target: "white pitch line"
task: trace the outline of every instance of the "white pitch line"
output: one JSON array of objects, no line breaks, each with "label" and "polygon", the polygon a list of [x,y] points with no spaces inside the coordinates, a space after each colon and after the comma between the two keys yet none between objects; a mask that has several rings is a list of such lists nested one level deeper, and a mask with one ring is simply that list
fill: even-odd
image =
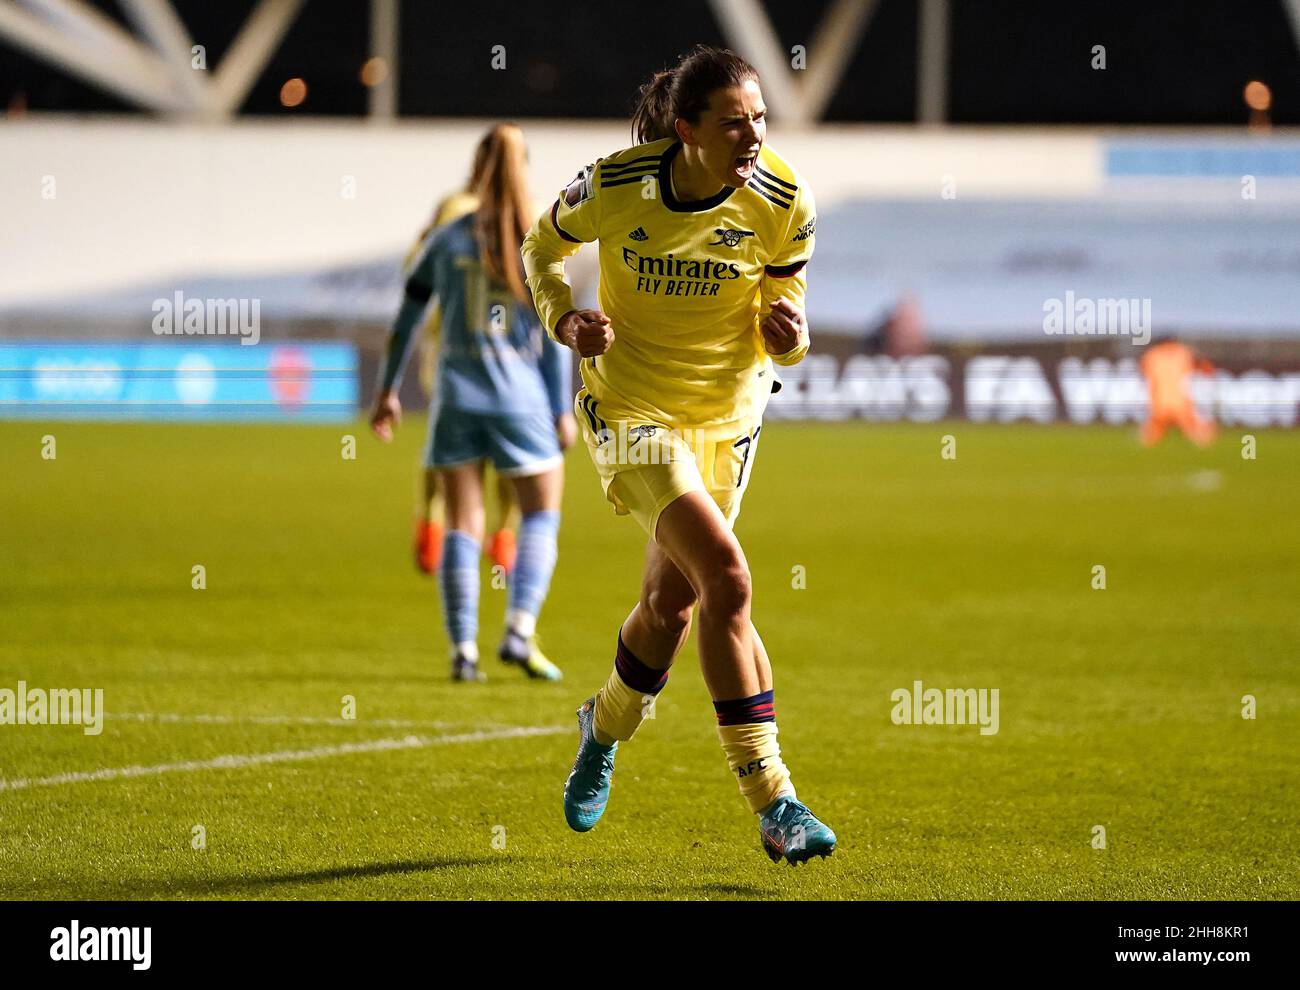
[{"label": "white pitch line", "polygon": [[[264,715],[229,715],[134,712],[107,712],[104,717],[112,719],[173,724],[219,724],[224,725],[241,724],[278,725],[325,725],[345,727],[366,727],[446,729],[471,724],[462,722],[421,721],[392,719],[352,719],[300,716]],[[482,726],[498,727],[490,723],[473,723]]]},{"label": "white pitch line", "polygon": [[145,766],[141,765],[101,769],[93,771],[65,773],[39,778],[0,779],[0,792],[100,781],[160,775],[175,772],[186,772],[215,769],[233,769],[284,762],[295,762],[362,753],[416,749],[439,745],[550,735],[571,731],[565,726],[516,726],[497,729],[431,737],[412,736],[254,754],[228,754],[204,760],[193,760]]}]

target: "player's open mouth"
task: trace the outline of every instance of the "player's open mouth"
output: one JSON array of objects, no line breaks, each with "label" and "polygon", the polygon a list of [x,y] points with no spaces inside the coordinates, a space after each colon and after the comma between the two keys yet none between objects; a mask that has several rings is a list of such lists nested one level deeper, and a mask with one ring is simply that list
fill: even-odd
[{"label": "player's open mouth", "polygon": [[752,171],[756,164],[758,151],[756,148],[753,152],[734,158],[733,166],[738,173],[745,176],[749,175]]}]

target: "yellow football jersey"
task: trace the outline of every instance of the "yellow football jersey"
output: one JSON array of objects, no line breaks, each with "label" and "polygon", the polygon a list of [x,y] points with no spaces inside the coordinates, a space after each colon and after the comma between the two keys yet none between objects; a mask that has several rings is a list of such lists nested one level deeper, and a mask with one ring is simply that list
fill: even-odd
[{"label": "yellow football jersey", "polygon": [[[746,429],[763,411],[774,376],[758,325],[779,296],[802,306],[806,287],[804,268],[814,249],[815,209],[812,194],[798,173],[765,142],[752,178],[743,189],[725,188],[706,200],[680,202],[672,191],[671,166],[682,145],[671,138],[623,150],[581,170],[548,211],[540,216],[524,242],[524,262],[538,314],[551,335],[560,316],[575,308],[569,286],[563,281],[563,261],[584,242],[599,241],[600,261],[599,301],[616,337],[608,353],[581,361],[582,380],[607,419],[642,420],[719,436]],[[775,358],[781,364],[795,364],[807,351],[806,338],[793,351]]]}]

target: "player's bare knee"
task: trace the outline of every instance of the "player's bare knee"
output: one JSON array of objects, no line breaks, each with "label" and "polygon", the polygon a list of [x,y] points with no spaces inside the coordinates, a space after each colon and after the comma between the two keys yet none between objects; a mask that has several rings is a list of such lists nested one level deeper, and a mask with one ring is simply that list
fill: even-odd
[{"label": "player's bare knee", "polygon": [[447,531],[458,531],[466,534],[477,543],[483,544],[485,536],[485,522],[482,516],[447,519]]},{"label": "player's bare knee", "polygon": [[752,582],[749,570],[742,558],[710,571],[705,580],[701,595],[701,607],[716,616],[729,615],[739,617],[748,615],[752,592]]},{"label": "player's bare knee", "polygon": [[643,598],[646,616],[659,632],[679,637],[689,628],[695,603],[695,596],[687,596],[659,589],[654,589],[646,592]]}]

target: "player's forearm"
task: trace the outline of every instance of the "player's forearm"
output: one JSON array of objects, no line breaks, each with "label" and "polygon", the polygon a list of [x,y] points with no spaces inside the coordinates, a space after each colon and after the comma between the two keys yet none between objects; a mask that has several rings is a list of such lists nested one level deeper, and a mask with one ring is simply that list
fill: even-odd
[{"label": "player's forearm", "polygon": [[[805,312],[805,303],[807,282],[805,272],[801,270],[788,277],[763,276],[760,287],[760,305],[759,322],[766,318],[778,300],[787,300],[801,312]],[[795,347],[781,354],[770,354],[774,363],[784,366],[798,364],[808,352],[811,341],[806,324]]]},{"label": "player's forearm", "polygon": [[804,309],[807,286],[805,270],[802,269],[791,275],[782,277],[764,274],[760,282],[760,317],[765,316],[772,308],[774,303],[781,299],[786,299],[799,309]]},{"label": "player's forearm", "polygon": [[384,392],[395,389],[399,384],[411,351],[411,345],[415,337],[415,331],[427,306],[427,298],[423,301],[412,297],[408,290],[389,336],[384,360],[379,379],[379,391]]},{"label": "player's forearm", "polygon": [[549,338],[557,343],[556,324],[562,316],[576,308],[571,287],[561,276],[550,274],[530,274],[527,281],[538,316]]},{"label": "player's forearm", "polygon": [[555,233],[544,214],[531,228],[522,245],[522,257],[528,288],[532,294],[535,307],[546,333],[552,340],[556,340],[555,325],[564,314],[575,308],[572,289],[565,279],[565,259],[577,251],[578,245],[566,242]]}]

